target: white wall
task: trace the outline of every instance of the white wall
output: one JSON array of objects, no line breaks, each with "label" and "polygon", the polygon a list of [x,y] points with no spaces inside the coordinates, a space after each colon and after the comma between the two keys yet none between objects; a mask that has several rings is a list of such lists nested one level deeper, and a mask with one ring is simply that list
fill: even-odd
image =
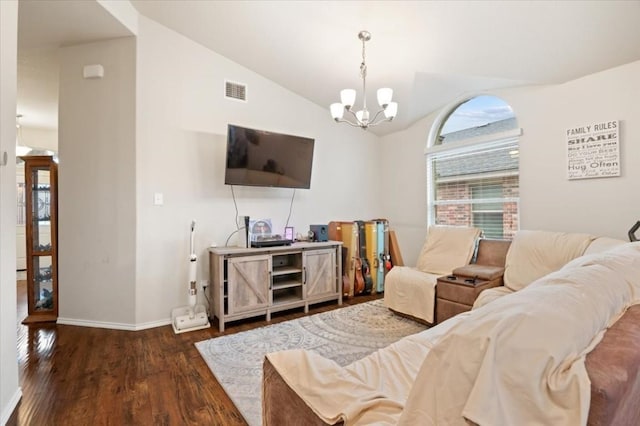
[{"label": "white wall", "polygon": [[[0,424],[5,424],[21,396],[18,378],[16,331],[16,232],[16,190],[15,145],[16,129],[15,125],[17,74],[17,22],[18,2],[0,1],[0,50],[1,54],[0,69],[0,140],[0,307]],[[6,165],[2,165],[2,156],[6,151],[8,160]]]},{"label": "white wall", "polygon": [[[364,189],[376,187],[380,181],[375,135],[333,123],[327,110],[305,100],[295,94],[152,21],[141,16],[138,31],[136,95],[136,178],[136,220],[135,224],[136,246],[135,312],[134,329],[167,323],[171,309],[187,303],[187,266],[190,220],[196,220],[196,246],[199,257],[198,280],[208,279],[208,260],[206,248],[212,242],[222,245],[235,228],[235,213],[230,187],[223,185],[226,127],[228,123],[316,138],[311,190],[297,190],[289,224],[305,233],[310,223],[326,223],[331,220],[365,218],[380,215],[378,193]],[[292,189],[235,187],[239,214],[272,219],[276,229],[283,229],[288,215]],[[223,92],[225,78],[248,84],[248,103],[224,100]],[[157,191],[164,195],[164,206],[153,206],[153,196]],[[102,321],[86,309],[82,318],[94,321]],[[106,309],[115,308],[110,301],[101,300]],[[121,289],[120,296],[129,297],[129,290]],[[78,296],[66,303],[80,303]]]},{"label": "white wall", "polygon": [[[136,41],[133,36],[114,40],[61,48],[60,53],[59,143],[59,305],[59,322],[121,328],[126,328],[135,322],[135,220],[135,83]],[[83,65],[100,64],[104,67],[104,79],[83,79]]]},{"label": "white wall", "polygon": [[[521,144],[521,219],[523,228],[586,232],[623,239],[627,239],[627,231],[640,217],[640,166],[640,120],[640,60],[630,64],[599,73],[544,90],[530,100],[524,97],[505,98],[513,105],[524,131]],[[620,120],[621,177],[577,180],[566,180],[566,129],[600,121]]]},{"label": "white wall", "polygon": [[389,219],[391,228],[396,233],[405,265],[415,265],[419,251],[424,241],[427,229],[426,184],[426,173],[424,151],[431,123],[435,115],[420,120],[406,130],[382,137],[381,142],[383,146],[381,151],[384,161],[382,169],[384,178],[382,188],[384,194],[383,205],[383,216]]},{"label": "white wall", "polygon": [[[640,123],[637,118],[640,114],[640,78],[640,61],[554,86],[535,86],[496,90],[490,93],[502,98],[513,107],[523,134],[520,141],[520,228],[589,233],[625,239],[627,231],[640,217],[640,199],[637,195],[640,184],[640,168],[636,164],[640,156]],[[406,130],[382,138],[385,167],[385,193],[384,210],[398,234],[405,263],[414,265],[425,235],[427,215],[426,202],[426,178],[424,152],[429,131],[439,110],[419,121]],[[622,173],[620,177],[568,181],[566,177],[566,128],[599,121],[620,120],[621,161]]]},{"label": "white wall", "polygon": [[[136,294],[136,323],[139,328],[166,322],[171,309],[187,303],[187,272],[189,249],[189,226],[192,218],[196,221],[196,243],[199,259],[198,280],[208,279],[208,258],[206,247],[213,242],[222,245],[235,227],[235,213],[230,187],[224,185],[224,166],[227,124],[232,123],[249,127],[316,138],[311,190],[297,190],[290,222],[297,232],[307,233],[309,224],[326,223],[331,220],[366,218],[380,215],[379,170],[378,141],[375,135],[333,122],[327,108],[322,108],[164,27],[141,16],[138,34],[136,172],[137,199]],[[272,219],[276,231],[281,232],[286,223],[293,189],[234,187],[240,215]],[[224,79],[247,84],[248,102],[224,100]],[[164,206],[153,206],[154,192],[164,193]],[[311,80],[308,84],[323,84]]]}]

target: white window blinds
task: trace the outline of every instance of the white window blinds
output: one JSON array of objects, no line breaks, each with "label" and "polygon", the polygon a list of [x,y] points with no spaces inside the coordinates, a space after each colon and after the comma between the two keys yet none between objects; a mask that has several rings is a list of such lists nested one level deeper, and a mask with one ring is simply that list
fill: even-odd
[{"label": "white window blinds", "polygon": [[483,229],[485,238],[502,238],[511,239],[518,227],[519,182],[518,137],[512,137],[482,142],[444,144],[431,148],[427,154],[427,182],[430,223],[445,225],[474,226]]}]

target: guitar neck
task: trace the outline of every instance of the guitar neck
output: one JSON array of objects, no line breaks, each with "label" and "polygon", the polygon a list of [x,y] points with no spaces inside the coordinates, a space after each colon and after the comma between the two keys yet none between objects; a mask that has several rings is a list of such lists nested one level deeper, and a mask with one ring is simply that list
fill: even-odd
[{"label": "guitar neck", "polygon": [[359,255],[360,257],[365,259],[366,261],[366,241],[365,226],[363,221],[356,221],[359,235]]}]

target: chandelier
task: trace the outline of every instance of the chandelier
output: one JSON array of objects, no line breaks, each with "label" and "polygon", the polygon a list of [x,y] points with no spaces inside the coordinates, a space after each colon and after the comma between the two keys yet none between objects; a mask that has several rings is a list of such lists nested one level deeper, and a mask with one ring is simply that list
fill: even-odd
[{"label": "chandelier", "polygon": [[[359,31],[358,37],[362,42],[362,62],[360,66],[360,74],[362,79],[363,93],[363,108],[355,113],[352,108],[356,99],[356,91],[353,89],[345,89],[340,92],[341,103],[334,103],[330,105],[330,111],[333,118],[336,122],[346,123],[355,127],[360,127],[365,130],[369,127],[377,125],[385,121],[391,121],[397,115],[397,102],[391,102],[393,93],[392,88],[380,88],[377,92],[378,105],[382,108],[376,112],[372,119],[370,119],[370,113],[367,108],[366,95],[366,84],[367,68],[365,60],[365,43],[371,39],[371,34],[367,31]],[[353,121],[343,118],[345,111],[351,114]]]}]

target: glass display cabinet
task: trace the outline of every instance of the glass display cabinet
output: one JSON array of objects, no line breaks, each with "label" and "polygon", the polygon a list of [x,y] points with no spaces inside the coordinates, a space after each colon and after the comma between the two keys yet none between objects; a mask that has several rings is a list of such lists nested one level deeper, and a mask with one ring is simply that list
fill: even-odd
[{"label": "glass display cabinet", "polygon": [[25,222],[26,246],[28,315],[22,324],[57,321],[58,312],[57,252],[57,164],[51,156],[24,156],[25,168],[25,196],[26,218]]}]

